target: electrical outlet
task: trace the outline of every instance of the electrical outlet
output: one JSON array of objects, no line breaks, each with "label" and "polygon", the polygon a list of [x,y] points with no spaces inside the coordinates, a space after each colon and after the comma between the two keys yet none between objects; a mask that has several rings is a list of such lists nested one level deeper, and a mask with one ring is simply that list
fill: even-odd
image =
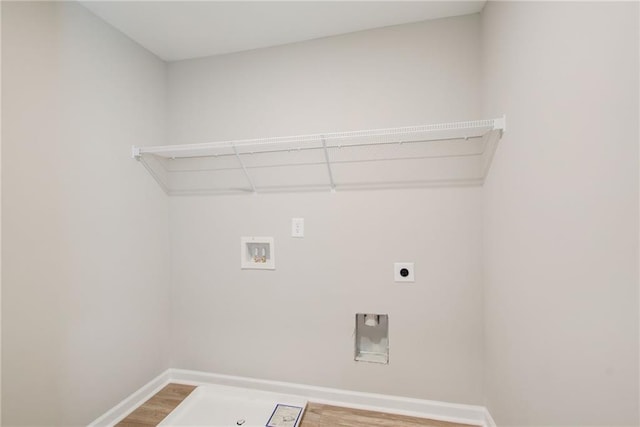
[{"label": "electrical outlet", "polygon": [[292,218],[292,229],[291,236],[300,238],[304,237],[304,218]]}]

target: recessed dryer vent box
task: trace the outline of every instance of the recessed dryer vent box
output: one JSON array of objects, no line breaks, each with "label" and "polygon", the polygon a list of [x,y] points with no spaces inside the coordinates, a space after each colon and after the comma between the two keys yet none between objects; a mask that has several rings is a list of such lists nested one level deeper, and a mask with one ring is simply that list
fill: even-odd
[{"label": "recessed dryer vent box", "polygon": [[274,239],[271,237],[241,237],[241,269],[275,269],[275,260]]},{"label": "recessed dryer vent box", "polygon": [[394,282],[415,282],[415,271],[413,262],[398,262],[394,264]]},{"label": "recessed dryer vent box", "polygon": [[384,364],[389,364],[389,358],[388,319],[388,314],[371,314],[357,313],[356,318],[355,349],[355,360],[360,361]]}]

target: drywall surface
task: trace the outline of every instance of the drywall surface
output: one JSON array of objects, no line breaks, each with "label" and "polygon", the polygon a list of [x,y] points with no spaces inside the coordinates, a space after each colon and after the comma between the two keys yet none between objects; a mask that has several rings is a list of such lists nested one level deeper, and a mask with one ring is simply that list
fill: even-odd
[{"label": "drywall surface", "polygon": [[480,107],[479,90],[480,30],[478,14],[390,27],[254,51],[169,63],[168,140],[171,144],[208,142],[219,140],[356,130],[477,119]]},{"label": "drywall surface", "polygon": [[484,191],[484,243],[485,329],[487,405],[498,425],[640,425],[638,414],[638,90],[638,3],[577,3],[489,2],[483,13],[483,58],[485,115],[508,114],[508,130],[497,151]]},{"label": "drywall surface", "polygon": [[[177,197],[171,199],[173,367],[455,402],[478,403],[482,401],[482,321],[480,188],[443,188],[437,189],[269,194],[253,196]],[[169,64],[169,143],[194,143],[218,140],[387,127],[479,118],[479,15],[393,27],[274,48]],[[355,313],[389,313],[390,365],[353,362]],[[240,270],[240,240],[241,236],[274,236],[277,268],[273,271]],[[416,262],[415,284],[393,284],[393,262]],[[305,238],[290,237],[292,216],[305,218]]]},{"label": "drywall surface", "polygon": [[[2,380],[1,373],[2,348],[1,329],[2,309],[1,311],[2,279],[2,267],[1,244],[0,245],[0,384]],[[1,242],[2,228],[2,213],[1,204],[2,196],[1,198],[2,190],[1,155],[1,143],[2,139],[0,135],[0,242]],[[2,389],[0,385],[0,425],[1,424],[2,414]],[[2,53],[1,55],[2,47],[0,42],[0,79],[1,81],[2,67]],[[2,113],[2,103],[0,102],[0,133],[1,135]],[[0,35],[2,30],[2,7],[0,7]],[[2,95],[2,86],[0,82],[0,99],[1,101]]]},{"label": "drywall surface", "polygon": [[[270,195],[172,198],[173,330],[174,367],[363,391],[459,402],[478,403],[481,399],[481,328],[480,244],[479,190],[458,188],[377,192],[276,194]],[[389,314],[390,365],[354,362],[355,313]],[[275,238],[276,270],[240,270],[240,236],[271,236]],[[416,283],[410,284],[393,283],[393,261],[415,261]],[[305,238],[290,237],[292,216],[305,218]]]},{"label": "drywall surface", "polygon": [[168,201],[146,170],[127,156],[131,145],[163,143],[165,64],[73,2],[2,2],[2,208],[2,288],[2,425],[82,425],[91,421],[169,366],[165,335],[169,326]]}]

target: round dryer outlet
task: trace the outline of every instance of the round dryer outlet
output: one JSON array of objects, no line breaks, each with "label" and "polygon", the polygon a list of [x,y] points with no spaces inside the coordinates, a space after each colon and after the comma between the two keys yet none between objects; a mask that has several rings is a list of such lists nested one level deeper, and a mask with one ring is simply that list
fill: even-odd
[{"label": "round dryer outlet", "polygon": [[394,264],[394,282],[415,282],[414,262],[398,262]]}]

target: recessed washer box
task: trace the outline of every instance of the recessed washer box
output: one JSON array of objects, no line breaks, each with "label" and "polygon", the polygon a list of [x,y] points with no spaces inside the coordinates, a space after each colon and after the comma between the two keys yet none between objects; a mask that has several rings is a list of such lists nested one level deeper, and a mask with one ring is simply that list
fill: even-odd
[{"label": "recessed washer box", "polygon": [[415,282],[415,271],[413,262],[395,262],[394,265],[394,282]]},{"label": "recessed washer box", "polygon": [[241,269],[275,269],[275,256],[274,241],[273,237],[241,237]]}]

